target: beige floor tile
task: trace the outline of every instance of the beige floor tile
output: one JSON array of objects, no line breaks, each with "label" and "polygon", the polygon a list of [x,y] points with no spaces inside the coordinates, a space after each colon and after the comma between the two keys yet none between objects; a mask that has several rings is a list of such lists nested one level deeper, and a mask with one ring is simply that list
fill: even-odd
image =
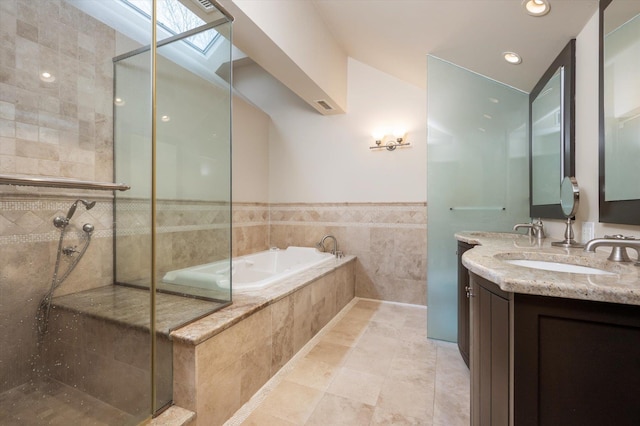
[{"label": "beige floor tile", "polygon": [[420,384],[388,379],[384,383],[379,396],[377,407],[392,413],[402,413],[404,416],[416,418],[420,420],[429,420],[433,417],[434,399],[434,392],[433,388],[426,387]]},{"label": "beige floor tile", "polygon": [[346,346],[324,341],[320,341],[306,356],[305,358],[311,360],[323,362],[336,366],[341,365],[345,360],[351,348]]},{"label": "beige floor tile", "polygon": [[427,318],[426,309],[421,309],[423,310],[409,312],[406,317],[403,327],[422,329],[426,330]]},{"label": "beige floor tile", "polygon": [[275,417],[297,424],[303,424],[309,417],[322,397],[323,393],[319,390],[284,380],[274,389],[269,394],[259,407],[263,412]]},{"label": "beige floor tile", "polygon": [[341,368],[337,373],[334,379],[327,390],[328,393],[338,395],[356,401],[373,406],[377,403],[378,397],[384,380],[384,376],[375,375],[345,368]]},{"label": "beige floor tile", "polygon": [[365,334],[369,334],[395,339],[399,338],[402,328],[392,324],[381,322],[376,322],[372,321],[366,329]]},{"label": "beige floor tile", "polygon": [[435,359],[431,362],[427,360],[406,358],[397,357],[392,360],[387,377],[393,380],[420,385],[434,389],[436,384],[436,364]]},{"label": "beige floor tile", "polygon": [[319,403],[306,424],[308,426],[365,426],[369,425],[372,417],[374,408],[372,406],[331,394],[326,394]]},{"label": "beige floor tile", "polygon": [[347,315],[339,320],[338,323],[333,326],[332,330],[338,330],[352,334],[358,334],[362,332],[366,329],[370,322],[369,318],[363,318],[356,316],[351,316],[347,314]]},{"label": "beige floor tile", "polygon": [[434,424],[444,426],[456,426],[468,425],[470,420],[470,376],[469,372],[458,353],[457,347],[445,346],[438,347],[437,367],[435,377]]},{"label": "beige floor tile", "polygon": [[330,383],[338,371],[338,367],[321,361],[316,361],[312,359],[304,358],[298,361],[291,372],[286,376],[286,380],[323,391],[327,389]]},{"label": "beige floor tile", "polygon": [[363,334],[357,342],[356,347],[380,354],[389,355],[394,356],[399,348],[400,342],[393,337],[377,334],[375,329],[369,327]]},{"label": "beige floor tile", "polygon": [[360,307],[356,305],[345,315],[344,319],[351,321],[366,321],[370,322],[377,312],[375,308]]},{"label": "beige floor tile", "polygon": [[431,421],[427,419],[419,419],[407,416],[401,413],[396,412],[392,412],[376,407],[370,425],[371,426],[428,426],[432,425]]},{"label": "beige floor tile", "polygon": [[447,395],[446,392],[439,392],[436,398],[434,409],[433,424],[439,426],[468,426],[470,423],[470,416],[468,398],[462,398],[451,395]]},{"label": "beige floor tile", "polygon": [[423,360],[435,363],[437,355],[438,346],[439,345],[432,340],[422,339],[418,341],[410,341],[404,340],[400,342],[396,355],[398,357],[419,360]]},{"label": "beige floor tile", "polygon": [[240,424],[243,426],[266,426],[264,425],[273,426],[294,426],[297,424],[279,418],[272,415],[260,408],[251,413],[249,417]]},{"label": "beige floor tile", "polygon": [[329,331],[322,337],[322,341],[324,341],[350,347],[354,346],[361,335],[366,328],[359,329],[347,327],[335,327]]},{"label": "beige floor tile", "polygon": [[289,372],[243,424],[249,425],[288,426],[292,424],[332,426],[384,425],[469,426],[469,372],[462,360],[456,344],[426,339],[426,308],[366,300],[359,300],[344,317],[322,335],[305,356],[295,360]]},{"label": "beige floor tile", "polygon": [[376,354],[375,350],[356,347],[353,348],[344,364],[344,367],[354,370],[372,374],[386,375],[388,372],[392,361],[394,357],[393,354],[386,353]]},{"label": "beige floor tile", "polygon": [[374,300],[361,299],[357,301],[357,303],[353,306],[361,309],[376,310],[385,302]]}]

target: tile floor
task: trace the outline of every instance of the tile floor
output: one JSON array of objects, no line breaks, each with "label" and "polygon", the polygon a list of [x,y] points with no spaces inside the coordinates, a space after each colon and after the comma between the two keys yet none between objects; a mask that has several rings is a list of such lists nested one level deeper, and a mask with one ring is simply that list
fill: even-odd
[{"label": "tile floor", "polygon": [[73,425],[91,426],[128,425],[134,426],[144,419],[145,414],[138,418],[117,409],[76,389],[51,379],[44,379],[27,383],[0,394],[0,425],[23,426],[58,425],[62,426]]},{"label": "tile floor", "polygon": [[462,359],[455,344],[426,339],[426,308],[364,299],[355,299],[248,402],[227,422],[226,426],[245,425],[273,426],[300,425],[440,425],[444,426],[469,425],[469,372]]}]

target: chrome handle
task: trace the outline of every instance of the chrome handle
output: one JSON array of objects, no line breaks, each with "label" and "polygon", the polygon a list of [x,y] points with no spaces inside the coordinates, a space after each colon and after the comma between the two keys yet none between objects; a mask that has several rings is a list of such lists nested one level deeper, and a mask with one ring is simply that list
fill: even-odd
[{"label": "chrome handle", "polygon": [[471,292],[472,288],[469,286],[465,286],[466,297],[469,298],[476,296]]}]

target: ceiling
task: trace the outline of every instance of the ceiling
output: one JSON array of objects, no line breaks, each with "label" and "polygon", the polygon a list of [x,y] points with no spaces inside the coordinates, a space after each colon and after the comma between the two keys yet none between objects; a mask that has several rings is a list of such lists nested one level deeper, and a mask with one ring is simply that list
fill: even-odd
[{"label": "ceiling", "polygon": [[[520,0],[311,0],[331,33],[350,57],[417,86],[426,87],[426,55],[430,54],[526,92],[530,91],[569,40],[576,37],[598,8],[598,0],[550,0],[551,12],[542,17],[533,17],[526,14]],[[506,51],[518,52],[523,58],[522,64],[512,65],[503,60],[501,54]]]}]

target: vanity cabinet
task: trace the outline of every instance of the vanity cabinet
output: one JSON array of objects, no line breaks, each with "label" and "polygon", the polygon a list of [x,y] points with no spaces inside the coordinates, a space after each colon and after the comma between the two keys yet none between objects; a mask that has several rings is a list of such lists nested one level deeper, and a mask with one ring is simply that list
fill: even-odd
[{"label": "vanity cabinet", "polygon": [[470,312],[469,299],[469,288],[470,284],[469,277],[469,272],[466,267],[462,264],[462,255],[468,250],[474,247],[474,245],[459,241],[457,250],[458,262],[458,295],[457,299],[458,311],[458,328],[457,336],[459,351],[467,367],[469,367],[470,322],[469,314]]},{"label": "vanity cabinet", "polygon": [[471,296],[470,301],[471,333],[471,424],[475,425],[507,426],[509,422],[510,387],[509,383],[510,363],[510,299],[512,295],[501,290],[497,285],[471,273]]},{"label": "vanity cabinet", "polygon": [[519,426],[536,425],[640,425],[640,404],[637,399],[640,388],[640,306],[519,294],[515,293],[514,298],[514,406],[515,424]]},{"label": "vanity cabinet", "polygon": [[503,292],[496,284],[471,273],[471,425],[489,426],[513,424],[517,426],[542,425],[640,425],[640,406],[637,393],[640,388],[640,306]]}]

